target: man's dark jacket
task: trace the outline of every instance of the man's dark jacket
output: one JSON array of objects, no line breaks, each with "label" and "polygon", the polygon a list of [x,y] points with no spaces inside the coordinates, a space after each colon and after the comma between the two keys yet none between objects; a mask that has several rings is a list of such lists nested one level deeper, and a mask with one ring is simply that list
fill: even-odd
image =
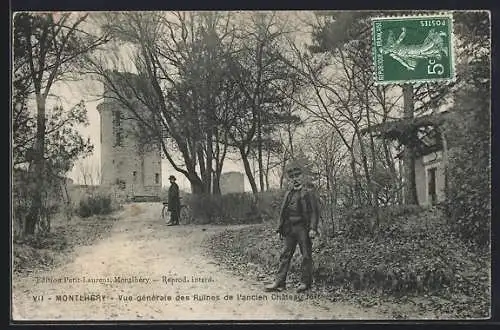
[{"label": "man's dark jacket", "polygon": [[[311,230],[317,231],[317,228],[319,220],[319,207],[317,199],[314,193],[303,188],[300,191],[299,202],[301,206],[300,208],[302,215],[302,220],[307,230]],[[282,235],[286,235],[288,231],[284,227],[287,215],[285,213],[289,197],[292,190],[288,190],[285,194],[281,207],[280,214],[280,221],[279,226],[277,231]]]},{"label": "man's dark jacket", "polygon": [[171,211],[178,211],[180,208],[180,202],[179,189],[178,185],[174,182],[172,182],[168,192],[168,210]]}]

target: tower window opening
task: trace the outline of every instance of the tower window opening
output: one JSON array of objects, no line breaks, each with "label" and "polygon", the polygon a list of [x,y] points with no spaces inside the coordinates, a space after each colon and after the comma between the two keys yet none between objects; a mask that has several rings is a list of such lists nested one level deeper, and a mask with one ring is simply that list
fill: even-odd
[{"label": "tower window opening", "polygon": [[155,183],[157,184],[161,183],[159,182],[160,180],[159,181],[160,176],[159,178],[159,173],[155,173]]},{"label": "tower window opening", "polygon": [[118,184],[119,189],[124,190],[126,187],[126,182],[124,180],[117,178],[116,181],[117,186]]},{"label": "tower window opening", "polygon": [[121,116],[121,112],[119,111],[114,111],[113,114],[113,126],[115,138],[115,146],[121,146],[122,144],[122,139]]},{"label": "tower window opening", "polygon": [[138,171],[133,171],[133,182],[135,183],[136,182],[137,172]]}]

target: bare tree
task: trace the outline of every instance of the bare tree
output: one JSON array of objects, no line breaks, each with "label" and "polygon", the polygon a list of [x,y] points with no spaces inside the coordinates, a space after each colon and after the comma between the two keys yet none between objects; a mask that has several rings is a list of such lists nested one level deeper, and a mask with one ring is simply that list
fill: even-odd
[{"label": "bare tree", "polygon": [[[113,72],[109,70],[109,60],[104,56],[100,58],[88,58],[89,72],[96,74],[111,92],[107,97],[116,101],[129,111],[146,133],[150,143],[161,147],[163,153],[174,169],[183,174],[190,181],[193,193],[219,191],[218,182],[227,150],[227,135],[222,128],[232,123],[233,118],[229,112],[233,110],[235,94],[231,86],[235,82],[227,75],[228,69],[225,59],[233,48],[235,33],[230,14],[176,12],[172,13],[115,13],[106,15],[107,27],[120,40],[133,46],[132,55],[125,56],[125,62],[131,62],[136,75]],[[125,65],[116,60],[110,65],[117,69],[126,72]],[[182,162],[176,162],[174,152],[179,152],[182,156]],[[212,180],[216,181],[212,190]]]},{"label": "bare tree", "polygon": [[79,176],[85,186],[98,186],[101,182],[101,170],[98,164],[91,162],[87,159],[82,159],[77,162],[76,166],[79,172]]},{"label": "bare tree", "polygon": [[342,142],[336,134],[330,130],[328,126],[317,124],[314,132],[307,133],[304,139],[308,153],[310,156],[314,165],[313,171],[323,202],[323,218],[329,219],[333,229],[337,206],[340,193],[340,188],[339,186],[340,178],[350,164],[347,160],[348,151],[345,147]]},{"label": "bare tree", "polygon": [[258,191],[258,187],[251,169],[249,157],[255,154],[257,165],[258,180],[261,191],[265,189],[266,173],[264,156],[266,147],[270,148],[276,145],[274,132],[280,124],[297,122],[297,117],[290,115],[285,101],[287,98],[281,90],[288,89],[297,90],[295,85],[297,81],[296,73],[281,61],[284,38],[290,31],[286,30],[276,13],[256,13],[249,15],[245,21],[246,28],[242,30],[239,37],[241,45],[240,51],[233,58],[233,65],[231,73],[238,84],[242,98],[240,111],[243,112],[234,126],[230,131],[231,142],[239,151],[250,184],[254,193]]}]

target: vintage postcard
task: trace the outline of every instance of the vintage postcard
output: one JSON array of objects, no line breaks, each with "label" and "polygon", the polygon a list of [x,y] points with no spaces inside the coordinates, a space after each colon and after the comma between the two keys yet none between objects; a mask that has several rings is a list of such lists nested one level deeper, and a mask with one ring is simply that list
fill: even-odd
[{"label": "vintage postcard", "polygon": [[491,19],[489,11],[214,11],[30,12],[12,12],[12,115],[11,322],[27,321],[330,320],[470,320],[491,318],[490,182]]}]

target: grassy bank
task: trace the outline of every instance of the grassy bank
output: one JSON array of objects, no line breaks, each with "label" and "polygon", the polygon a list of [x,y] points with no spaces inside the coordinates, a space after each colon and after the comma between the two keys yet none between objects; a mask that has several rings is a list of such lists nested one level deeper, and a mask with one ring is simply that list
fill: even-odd
[{"label": "grassy bank", "polygon": [[76,247],[81,246],[90,245],[94,242],[107,236],[116,219],[113,215],[96,215],[85,218],[74,216],[69,222],[64,216],[60,215],[53,219],[52,231],[41,236],[22,239],[15,239],[13,247],[13,268],[14,272],[23,274],[33,272],[38,270],[47,269],[66,262],[70,260],[73,251]]},{"label": "grassy bank", "polygon": [[[441,220],[441,214],[437,211],[426,211],[395,218],[373,234],[354,238],[348,232],[332,237],[321,237],[313,242],[313,256],[315,263],[315,291],[332,300],[341,301],[353,301],[364,306],[382,308],[392,305],[395,318],[410,318],[424,315],[439,318],[483,318],[489,316],[490,280],[489,276],[490,264],[490,251],[474,250],[450,234],[449,230]],[[281,247],[281,243],[275,233],[275,224],[266,223],[251,226],[238,230],[227,230],[219,235],[212,237],[207,243],[215,257],[232,270],[244,276],[250,276],[260,281],[271,280],[276,268]],[[298,282],[300,262],[300,255],[298,247],[290,268],[289,285]]]}]

